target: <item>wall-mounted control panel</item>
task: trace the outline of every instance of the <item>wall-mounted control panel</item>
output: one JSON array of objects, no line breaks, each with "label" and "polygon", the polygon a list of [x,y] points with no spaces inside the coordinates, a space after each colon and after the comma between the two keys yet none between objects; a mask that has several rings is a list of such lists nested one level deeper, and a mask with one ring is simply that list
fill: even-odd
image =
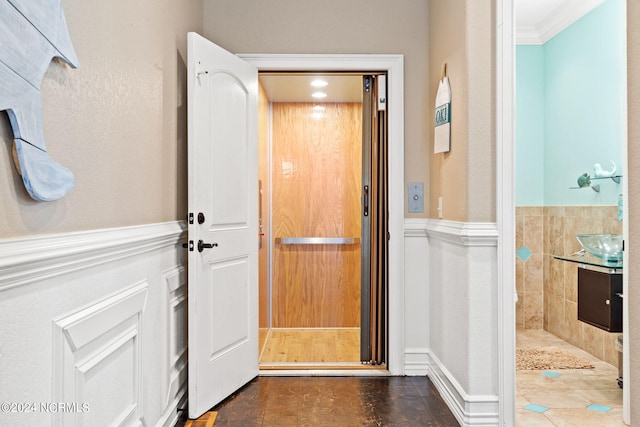
[{"label": "wall-mounted control panel", "polygon": [[422,183],[413,182],[408,184],[408,213],[424,213],[424,184]]}]

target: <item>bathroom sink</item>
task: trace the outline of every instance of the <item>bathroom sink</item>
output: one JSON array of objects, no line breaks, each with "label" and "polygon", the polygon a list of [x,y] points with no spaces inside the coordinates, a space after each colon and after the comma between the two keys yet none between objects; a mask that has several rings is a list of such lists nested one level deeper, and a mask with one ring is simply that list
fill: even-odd
[{"label": "bathroom sink", "polygon": [[623,254],[623,235],[601,234],[583,234],[576,236],[577,240],[585,251],[602,259],[614,261],[618,261],[622,260]]}]

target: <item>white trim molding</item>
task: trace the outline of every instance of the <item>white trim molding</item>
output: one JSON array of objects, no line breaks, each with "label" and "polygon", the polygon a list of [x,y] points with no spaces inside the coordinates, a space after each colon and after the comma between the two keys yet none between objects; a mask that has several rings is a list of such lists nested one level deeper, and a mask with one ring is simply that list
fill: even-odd
[{"label": "white trim molding", "polygon": [[65,405],[65,411],[52,411],[29,414],[32,425],[93,425],[107,422],[116,425],[150,425],[167,427],[175,424],[186,398],[187,351],[185,250],[180,243],[186,236],[184,224],[179,221],[118,228],[0,240],[0,341],[2,363],[12,367],[0,392],[0,398],[7,400],[48,402]]},{"label": "white trim molding", "polygon": [[188,383],[188,351],[186,329],[188,314],[187,287],[187,276],[185,267],[180,265],[163,272],[163,278],[166,284],[165,291],[161,292],[163,309],[168,315],[163,317],[162,330],[167,332],[160,336],[162,348],[161,360],[166,372],[162,379],[162,390],[165,395],[163,405],[164,417],[156,426],[170,427],[175,420],[175,408],[184,406],[183,400],[186,400]]},{"label": "white trim molding", "polygon": [[429,377],[458,421],[463,426],[497,426],[503,424],[499,424],[499,406],[498,397],[494,395],[468,395],[447,369],[433,353],[429,351],[427,355],[428,361],[428,365]]},{"label": "white trim molding", "polygon": [[428,374],[462,426],[498,426],[500,406],[498,378],[498,325],[497,252],[499,237],[496,223],[481,223],[429,220],[426,226],[428,240],[429,326]]},{"label": "white trim molding", "polygon": [[404,371],[405,375],[414,376],[427,375],[427,356],[429,341],[429,284],[428,280],[429,274],[429,251],[427,235],[426,231],[428,220],[419,218],[405,219],[404,233],[405,239],[405,291],[407,296],[404,304],[405,308],[405,329]]},{"label": "white trim molding", "polygon": [[[54,321],[53,342],[54,353],[53,380],[53,401],[80,406],[73,411],[53,412],[51,423],[55,426],[79,426],[87,423],[85,417],[90,416],[92,400],[86,395],[85,390],[89,381],[111,386],[103,387],[99,392],[114,396],[118,395],[130,398],[120,409],[120,413],[110,413],[114,417],[109,420],[99,420],[114,425],[144,425],[142,402],[142,366],[141,319],[146,303],[149,283],[143,282],[96,303],[78,312]],[[118,369],[119,376],[126,377],[122,383],[116,383],[108,378]]]},{"label": "white trim molding", "polygon": [[429,237],[437,239],[458,245],[467,246],[497,246],[498,233],[496,223],[475,223],[459,222],[443,220],[429,220],[426,225],[426,232]]},{"label": "white trim molding", "polygon": [[516,44],[523,45],[540,45],[545,43],[598,6],[604,2],[604,0],[565,0],[554,10],[532,27],[518,28],[516,32]]},{"label": "white trim molding", "polygon": [[187,229],[182,221],[109,229],[94,230],[54,235],[44,235],[0,240],[0,291],[13,287],[29,284],[44,279],[114,261],[157,249],[159,247],[178,243]]},{"label": "white trim molding", "polygon": [[410,376],[425,376],[429,374],[429,348],[405,348],[405,375]]},{"label": "white trim molding", "polygon": [[387,71],[389,154],[388,164],[389,172],[389,232],[391,237],[389,241],[389,352],[388,369],[392,375],[404,375],[404,353],[405,319],[404,314],[405,294],[404,269],[405,265],[404,254],[404,83],[404,56],[400,54],[240,54],[237,56],[252,64],[260,71],[355,71],[359,72],[374,71]]},{"label": "white trim molding", "polygon": [[500,405],[499,412],[500,426],[515,426],[515,285],[515,180],[514,176],[515,154],[514,150],[515,142],[515,47],[514,43],[515,21],[514,0],[496,0],[496,67],[496,93],[495,97],[496,107],[496,215],[498,242],[496,259],[497,299],[497,329],[498,394]]},{"label": "white trim molding", "polygon": [[405,218],[404,233],[404,237],[427,237],[427,228],[429,221],[428,219],[416,218]]}]

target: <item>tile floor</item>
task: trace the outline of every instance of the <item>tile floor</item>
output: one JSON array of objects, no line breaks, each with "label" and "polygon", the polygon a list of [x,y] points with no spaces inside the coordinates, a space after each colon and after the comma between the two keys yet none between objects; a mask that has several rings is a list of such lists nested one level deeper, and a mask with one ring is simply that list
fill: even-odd
[{"label": "tile floor", "polygon": [[[291,426],[330,427],[346,427],[387,426],[391,427],[436,426],[450,427],[459,425],[428,377],[259,377],[211,410],[218,412],[215,427],[231,426],[246,427],[286,427]],[[184,418],[177,423],[177,427],[184,425]]]},{"label": "tile floor", "polygon": [[617,368],[592,356],[588,353],[569,344],[544,330],[517,330],[517,348],[552,346],[565,349],[584,359],[591,361],[596,369],[565,369],[552,371],[524,370],[516,371],[516,426],[532,427],[545,426],[556,426],[569,427],[573,426],[588,427],[624,426],[622,419],[622,392],[617,383],[618,372]]}]

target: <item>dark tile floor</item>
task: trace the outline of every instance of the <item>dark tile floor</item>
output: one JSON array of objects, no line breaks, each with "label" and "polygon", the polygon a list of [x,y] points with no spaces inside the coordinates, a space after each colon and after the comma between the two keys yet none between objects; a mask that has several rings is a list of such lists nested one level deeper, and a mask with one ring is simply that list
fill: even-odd
[{"label": "dark tile floor", "polygon": [[[448,408],[431,382],[427,377],[259,377],[212,409],[219,413],[214,427],[232,426],[253,427],[323,426],[340,427],[385,426],[458,426],[459,424]],[[182,426],[185,420],[181,420],[177,425]]]}]

